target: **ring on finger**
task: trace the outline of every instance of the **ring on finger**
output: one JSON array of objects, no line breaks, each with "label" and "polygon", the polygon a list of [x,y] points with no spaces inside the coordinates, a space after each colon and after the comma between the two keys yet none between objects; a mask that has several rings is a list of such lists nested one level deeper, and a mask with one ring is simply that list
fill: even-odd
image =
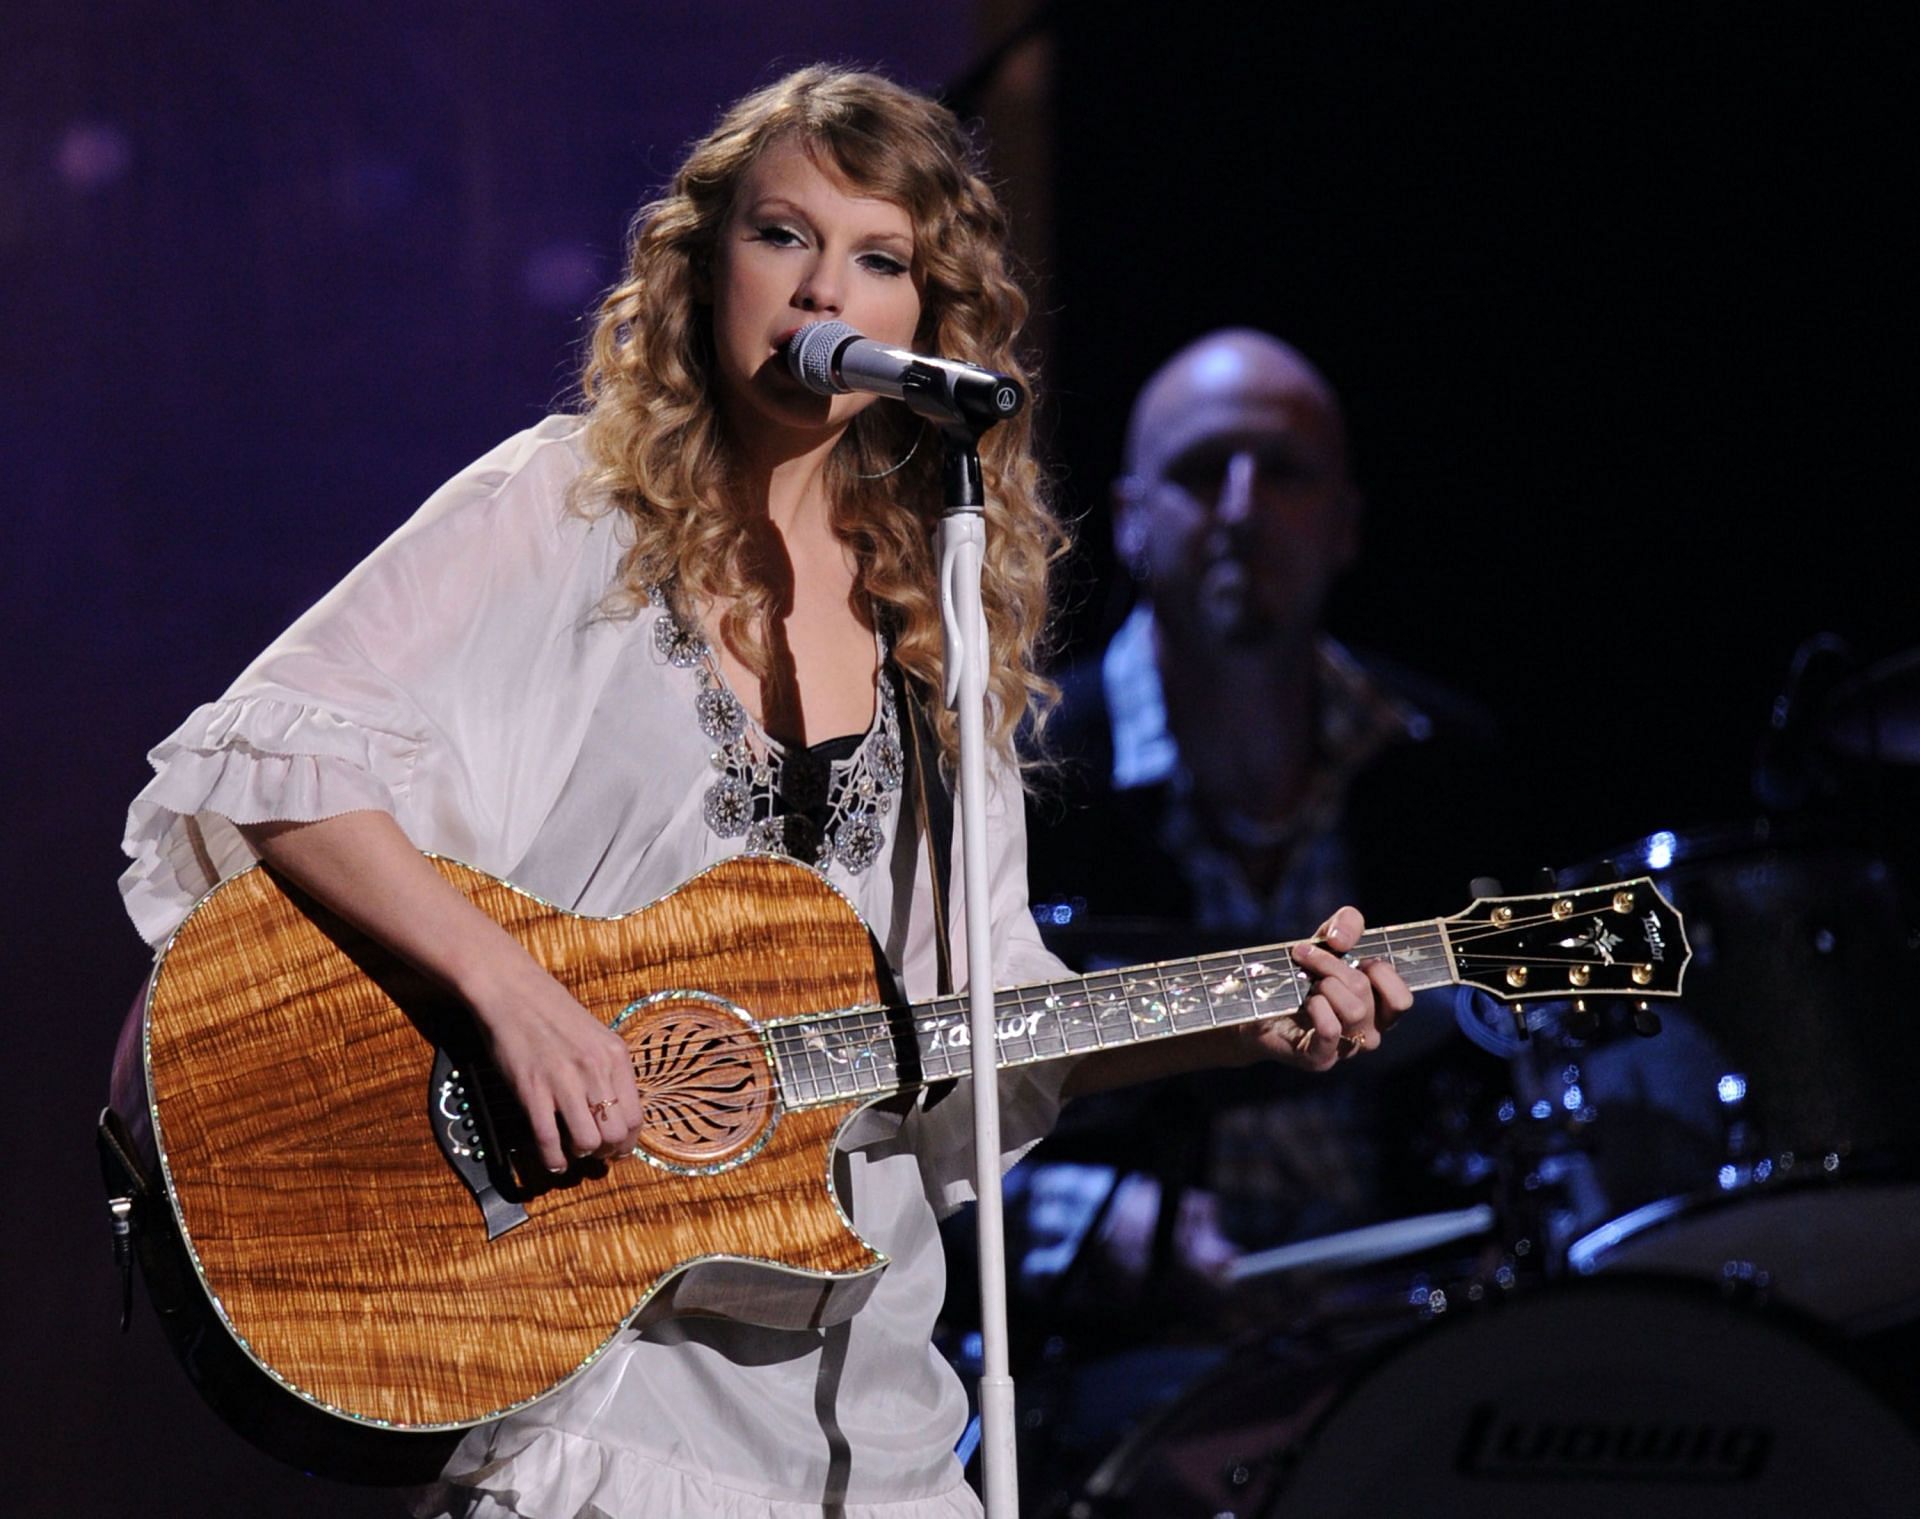
[{"label": "ring on finger", "polygon": [[588,1108],[596,1120],[604,1121],[617,1104],[616,1099],[605,1099],[588,1103]]},{"label": "ring on finger", "polygon": [[1339,1050],[1338,1058],[1343,1059],[1365,1051],[1367,1047],[1364,1036],[1342,1033],[1338,1038]]}]

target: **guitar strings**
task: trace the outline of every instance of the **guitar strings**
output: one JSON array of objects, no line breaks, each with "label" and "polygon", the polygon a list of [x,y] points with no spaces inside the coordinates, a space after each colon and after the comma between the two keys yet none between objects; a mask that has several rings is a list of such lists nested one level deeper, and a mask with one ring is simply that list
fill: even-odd
[{"label": "guitar strings", "polygon": [[[1071,1033],[1090,1029],[1095,1041],[1080,1048],[1097,1049],[1108,1043],[1103,1035],[1117,1020],[1102,1021],[1102,994],[1107,1012],[1126,1007],[1125,1025],[1131,1034],[1158,1027],[1163,1016],[1168,1035],[1295,1014],[1303,1004],[1295,975],[1268,984],[1295,992],[1293,1004],[1262,1007],[1245,974],[1265,958],[1290,958],[1291,942],[1100,972],[1065,983],[1038,983],[997,991],[996,1001],[1016,1017],[1039,1010],[1082,1014],[1078,1029],[1052,1026],[1050,1055],[1075,1052]],[[755,1046],[764,1038],[787,1078],[815,1088],[802,1102],[838,1095],[837,1084],[852,1078],[857,1096],[903,1084],[897,1060],[889,1074],[887,1057],[904,1035],[918,1039],[922,1019],[952,1017],[966,1006],[963,996],[904,1009],[875,1005],[811,1014],[711,1037],[706,1046]],[[1508,958],[1470,949],[1473,944],[1557,921],[1549,911],[1499,924],[1432,922],[1370,930],[1350,952],[1388,959],[1451,945],[1457,962],[1496,963]],[[1199,991],[1205,998],[1206,1019],[1181,1024],[1176,1012],[1145,1020],[1131,1007],[1130,991],[1146,997]],[[1587,960],[1527,953],[1514,962],[1574,966]],[[1024,1038],[1029,1047],[1038,1048],[1037,1028],[1001,1036],[1000,1041]],[[956,1073],[950,1070],[920,1078],[939,1080]],[[863,1079],[878,1083],[870,1089],[857,1085]],[[1221,1011],[1234,1015],[1222,1022]]]},{"label": "guitar strings", "polygon": [[[1240,951],[1099,972],[1070,983],[1039,983],[997,991],[995,999],[1027,1007],[1035,996],[1073,1010],[1091,1001],[1059,997],[1059,987],[1069,984],[1087,988],[1086,997],[1121,990],[1127,981],[1145,982],[1142,992],[1164,989],[1171,970],[1175,980],[1199,974],[1210,1000],[1224,991],[1230,1002],[1252,1003],[1227,991],[1224,984],[1247,970],[1249,958],[1291,949],[1292,945],[1274,945]],[[871,1005],[818,1013],[773,1023],[766,1030],[802,1054],[813,1048],[804,1037],[809,1030],[844,1032],[857,1026],[862,1032],[887,1032],[894,1017],[912,1015],[904,1010]],[[1419,928],[1393,942],[1394,929],[1380,930],[1365,936],[1353,952],[1365,952],[1369,938],[1387,939],[1382,958],[1435,948],[1448,937],[1436,928]],[[1487,937],[1509,935],[1517,929],[1552,920],[1550,913],[1536,919],[1522,920],[1477,934],[1456,933],[1450,937],[1456,947]],[[920,1015],[946,1016],[964,1006],[964,998],[954,998],[952,1007],[944,1010],[939,1001],[922,1005]],[[716,1037],[721,1041],[753,1041],[759,1036],[756,1030],[744,1029]],[[1531,954],[1519,958],[1534,963],[1578,963],[1561,956],[1547,959]],[[1507,958],[1471,952],[1465,958],[1479,960]],[[1218,981],[1211,978],[1216,970],[1226,972]],[[1239,961],[1237,965],[1221,964],[1226,960]]]},{"label": "guitar strings", "polygon": [[[1249,957],[1260,951],[1242,951],[1230,957],[1211,958],[1211,969],[1199,959],[1164,962],[1157,966],[1102,972],[1077,981],[1084,993],[1062,998],[1057,983],[1041,983],[999,991],[996,1000],[1016,1017],[1037,1009],[1085,1013],[1080,1029],[1093,1033],[1092,1041],[1076,1048],[1070,1031],[1055,1024],[1048,1039],[1037,1039],[1038,1029],[1030,1026],[1023,1036],[1032,1050],[1049,1044],[1048,1056],[1103,1047],[1116,1020],[1104,1017],[1098,999],[1104,991],[1110,999],[1108,1009],[1125,1008],[1125,1024],[1131,1034],[1142,1026],[1152,1029],[1158,1020],[1141,1020],[1128,1000],[1119,995],[1130,981],[1146,982],[1145,991],[1165,991],[1198,974],[1206,1001],[1206,1018],[1183,1027],[1177,1014],[1169,1018],[1165,1035],[1221,1026],[1220,1012],[1231,1013],[1227,1026],[1297,1012],[1301,1005],[1294,976],[1271,984],[1295,990],[1293,1004],[1262,1008],[1256,996],[1232,997],[1225,989],[1249,969]],[[895,1041],[900,1017],[952,1017],[965,1003],[957,997],[944,1006],[936,1002],[917,1014],[875,1007],[850,1009],[771,1026],[767,1031],[775,1053],[796,1079],[813,1085],[815,1099],[825,1083],[830,1097],[840,1095],[839,1084],[851,1079],[859,1092],[861,1080],[878,1078],[884,1090],[886,1071],[872,1047],[875,1040]],[[827,1048],[828,1038],[859,1043],[850,1051]],[[956,1072],[949,1070],[930,1074],[937,1080]],[[1389,949],[1410,949],[1412,944],[1389,944]],[[1380,937],[1391,941],[1391,931],[1380,930]],[[752,1038],[752,1031],[741,1030],[739,1037]],[[817,1060],[830,1062],[822,1072]],[[1227,973],[1214,980],[1213,970]]]}]

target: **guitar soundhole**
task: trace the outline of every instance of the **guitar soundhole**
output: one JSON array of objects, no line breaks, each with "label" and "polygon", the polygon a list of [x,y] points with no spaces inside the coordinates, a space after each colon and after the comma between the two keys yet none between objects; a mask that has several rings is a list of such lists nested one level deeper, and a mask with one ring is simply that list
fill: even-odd
[{"label": "guitar soundhole", "polygon": [[643,1115],[639,1146],[664,1159],[685,1164],[711,1164],[732,1158],[753,1144],[769,1120],[773,1096],[772,1074],[759,1036],[728,1012],[696,1002],[677,1002],[655,1011],[628,1038]]}]

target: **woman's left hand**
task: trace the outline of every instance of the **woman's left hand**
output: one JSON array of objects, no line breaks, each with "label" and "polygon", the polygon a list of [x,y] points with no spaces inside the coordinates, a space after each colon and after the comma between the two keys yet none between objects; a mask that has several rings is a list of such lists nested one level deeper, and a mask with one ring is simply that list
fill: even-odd
[{"label": "woman's left hand", "polygon": [[1189,1037],[1126,1044],[1084,1055],[1075,1062],[1063,1085],[1063,1096],[1070,1098],[1194,1070],[1223,1066],[1242,1066],[1269,1059],[1311,1071],[1324,1071],[1344,1057],[1379,1047],[1382,1035],[1412,1005],[1412,994],[1395,968],[1386,960],[1367,960],[1354,967],[1343,958],[1364,933],[1364,922],[1358,910],[1344,906],[1321,928],[1314,941],[1295,947],[1292,957],[1314,984],[1300,1010],[1279,1018],[1194,1033]]},{"label": "woman's left hand", "polygon": [[1242,1035],[1252,1047],[1245,1052],[1247,1061],[1266,1058],[1313,1071],[1325,1071],[1343,1058],[1377,1048],[1384,1033],[1412,1006],[1412,994],[1397,970],[1385,959],[1368,959],[1352,965],[1344,957],[1364,934],[1365,922],[1358,910],[1348,905],[1338,910],[1309,941],[1296,946],[1291,956],[1314,985],[1299,1011],[1246,1027]]}]

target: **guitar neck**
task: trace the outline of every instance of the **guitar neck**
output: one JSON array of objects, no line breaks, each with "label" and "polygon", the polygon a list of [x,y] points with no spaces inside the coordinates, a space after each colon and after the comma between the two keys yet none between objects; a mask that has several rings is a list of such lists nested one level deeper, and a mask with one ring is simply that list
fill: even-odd
[{"label": "guitar neck", "polygon": [[[996,992],[997,1066],[1013,1067],[1278,1017],[1298,1011],[1311,993],[1311,982],[1291,958],[1292,943],[1104,971],[1067,980],[1015,987]],[[881,1096],[969,1074],[974,1067],[967,998],[960,994],[905,1008],[867,1007],[799,1018],[771,1026],[785,1106],[799,1108],[856,1098]],[[1438,919],[1368,931],[1349,953],[1349,959],[1391,962],[1415,992],[1460,980],[1444,924]]]}]

